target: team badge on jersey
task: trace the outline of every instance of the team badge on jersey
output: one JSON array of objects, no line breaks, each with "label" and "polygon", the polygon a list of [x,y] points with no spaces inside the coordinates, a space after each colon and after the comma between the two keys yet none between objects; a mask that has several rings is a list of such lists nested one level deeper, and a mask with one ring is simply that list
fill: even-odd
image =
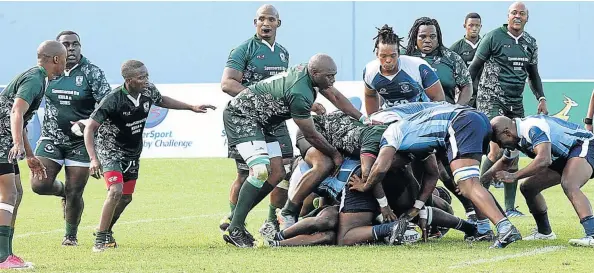
[{"label": "team badge on jersey", "polygon": [[412,90],[410,84],[411,83],[403,82],[401,83],[400,84],[400,88],[401,86],[402,93],[407,93],[411,91]]},{"label": "team badge on jersey", "polygon": [[149,113],[148,112],[150,108],[149,102],[145,102],[143,106],[144,106],[145,113]]},{"label": "team badge on jersey", "polygon": [[281,52],[279,55],[280,58],[282,62],[286,62],[287,61],[286,58],[285,54]]},{"label": "team badge on jersey", "polygon": [[76,76],[75,80],[76,86],[80,86],[78,87],[82,86],[83,80],[83,76]]},{"label": "team badge on jersey", "polygon": [[44,151],[48,153],[52,154],[56,151],[55,150],[52,144],[46,144],[44,147]]}]

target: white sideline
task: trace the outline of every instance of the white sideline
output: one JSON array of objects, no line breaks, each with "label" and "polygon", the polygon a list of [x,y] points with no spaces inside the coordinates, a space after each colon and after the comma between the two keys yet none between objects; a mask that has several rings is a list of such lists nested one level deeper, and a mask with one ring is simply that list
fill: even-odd
[{"label": "white sideline", "polygon": [[558,251],[567,248],[564,246],[548,246],[544,247],[535,249],[515,254],[499,256],[487,259],[482,259],[470,261],[463,262],[449,267],[451,269],[461,268],[475,265],[479,264],[495,262],[512,259],[521,257],[538,255],[546,253]]},{"label": "white sideline", "polygon": [[[143,223],[166,221],[184,220],[191,219],[199,218],[220,217],[228,214],[226,213],[220,213],[216,214],[204,214],[200,215],[179,217],[171,218],[154,218],[142,219],[130,221],[125,221],[117,222],[117,225],[125,225]],[[64,228],[60,228],[62,229],[58,229],[47,231],[31,232],[20,234],[15,234],[13,238],[23,238],[32,236],[39,235],[54,233],[64,232]],[[80,227],[79,226],[79,230],[84,229],[93,229],[97,227],[96,225]],[[254,210],[250,212],[262,212],[267,210]]]}]

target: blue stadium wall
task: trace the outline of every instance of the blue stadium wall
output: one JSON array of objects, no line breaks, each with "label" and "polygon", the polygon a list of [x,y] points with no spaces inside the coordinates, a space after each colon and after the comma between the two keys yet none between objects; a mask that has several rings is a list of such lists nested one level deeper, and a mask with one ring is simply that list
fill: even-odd
[{"label": "blue stadium wall", "polygon": [[[253,35],[254,29],[252,22],[256,9],[264,2],[8,2],[0,2],[0,29],[3,38],[0,48],[4,54],[0,71],[0,84],[5,84],[17,74],[35,63],[35,49],[42,40],[53,39],[58,32],[68,29],[79,32],[82,37],[83,54],[104,69],[110,82],[120,82],[119,67],[124,59],[139,59],[146,63],[150,71],[152,81],[159,83],[177,83],[218,82],[227,56],[231,48]],[[338,80],[360,80],[363,66],[374,57],[372,51],[375,28],[387,23],[395,28],[398,34],[406,36],[414,20],[421,16],[429,16],[437,19],[441,25],[446,46],[463,36],[463,18],[469,12],[479,12],[483,18],[483,34],[506,22],[507,9],[510,2],[273,2],[280,12],[283,25],[279,30],[278,41],[290,50],[290,64],[307,61],[308,57],[318,52],[325,52],[334,57],[339,66]],[[594,2],[527,2],[530,12],[530,19],[526,29],[538,40],[540,73],[544,79],[592,79],[594,71],[591,66],[594,54],[590,48],[594,41],[591,29],[594,24]]]}]

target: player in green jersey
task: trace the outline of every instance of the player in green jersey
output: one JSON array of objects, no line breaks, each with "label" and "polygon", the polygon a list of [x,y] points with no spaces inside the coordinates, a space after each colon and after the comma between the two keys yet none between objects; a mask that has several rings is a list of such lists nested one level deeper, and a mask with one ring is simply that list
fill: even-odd
[{"label": "player in green jersey", "polygon": [[[429,63],[437,73],[445,94],[445,99],[450,103],[456,103],[462,105],[468,104],[472,93],[472,86],[469,72],[466,65],[460,56],[443,45],[442,38],[442,34],[438,22],[434,19],[426,17],[421,17],[415,21],[409,32],[407,49],[406,50],[406,55],[420,57]],[[459,90],[459,94],[456,94],[456,90]]]},{"label": "player in green jersey", "polygon": [[27,138],[26,125],[40,105],[49,80],[61,74],[66,66],[66,50],[63,45],[55,41],[44,41],[37,50],[37,66],[31,68],[15,77],[0,94],[0,269],[19,268],[30,267],[23,260],[12,253],[12,240],[14,233],[14,226],[23,191],[17,161],[25,157],[34,177],[41,179],[46,178],[45,167],[39,159],[35,157]]},{"label": "player in green jersey", "polygon": [[[537,112],[548,114],[547,106],[540,76],[538,70],[538,49],[536,40],[523,29],[529,18],[529,11],[522,2],[515,2],[508,8],[508,22],[485,35],[482,39],[469,70],[473,81],[479,81],[477,96],[477,109],[485,114],[491,119],[500,115],[510,118],[524,118],[523,93],[526,81],[528,80],[533,93],[539,102]],[[511,217],[524,215],[515,208],[515,200],[517,189],[517,182],[504,184],[506,214]],[[497,144],[491,141],[489,153],[482,164],[481,173],[485,172],[500,158],[502,153]],[[484,221],[485,228],[479,227],[479,231],[486,231],[488,222]],[[518,165],[517,159],[511,171],[517,171]],[[484,181],[488,183],[487,188],[492,181]],[[477,73],[483,68],[482,74]]]},{"label": "player in green jersey", "polygon": [[[66,225],[66,230],[62,246],[77,246],[77,230],[84,207],[83,192],[89,176],[89,159],[81,132],[77,135],[72,130],[73,123],[80,120],[87,119],[101,100],[111,89],[102,70],[91,62],[81,54],[81,42],[78,34],[71,31],[62,31],[55,39],[67,48],[67,58],[66,69],[61,77],[51,82],[45,92],[45,112],[40,140],[34,153],[46,167],[47,179],[31,178],[31,186],[33,191],[41,195],[53,195],[61,197]],[[65,169],[65,184],[55,179],[61,170],[63,165]]]},{"label": "player in green jersey", "polygon": [[[188,110],[198,113],[205,113],[209,109],[216,109],[210,105],[190,105],[160,94],[159,90],[153,84],[148,81],[148,71],[142,62],[134,60],[125,61],[121,70],[125,83],[107,94],[88,119],[83,122],[87,125],[84,129],[84,142],[90,158],[90,174],[97,178],[104,176],[108,192],[102,211],[93,251],[100,252],[117,245],[113,235],[112,228],[125,209],[131,202],[139,172],[139,161],[143,146],[142,135],[151,106],[155,105],[170,109]],[[97,130],[97,138],[94,137]]]},{"label": "player in green jersey", "polygon": [[291,68],[284,72],[259,82],[247,88],[231,100],[228,104],[223,115],[228,145],[235,146],[250,169],[250,174],[242,186],[233,218],[223,237],[226,241],[240,247],[253,247],[253,239],[246,231],[244,226],[245,219],[264,184],[275,182],[269,180],[269,173],[271,169],[282,168],[282,161],[280,157],[270,157],[268,151],[279,150],[278,146],[272,133],[274,128],[291,117],[303,133],[306,139],[315,147],[332,158],[335,166],[340,166],[343,158],[338,151],[333,147],[315,130],[310,112],[319,91],[325,97],[339,109],[351,116],[368,123],[369,119],[361,114],[339,91],[332,87],[337,71],[336,65],[332,58],[324,54],[315,54],[307,64],[301,64]]},{"label": "player in green jersey", "polygon": [[[465,19],[463,26],[466,31],[465,36],[450,46],[450,50],[451,50],[458,54],[465,62],[468,67],[471,63],[475,55],[478,46],[481,40],[480,31],[482,27],[480,14],[476,13],[468,13]],[[478,82],[473,82],[473,92],[472,96],[468,105],[476,108],[476,95],[478,84]]]},{"label": "player in green jersey", "polygon": [[[289,61],[289,52],[276,41],[276,30],[282,25],[278,12],[273,5],[263,5],[258,9],[253,23],[256,28],[256,34],[231,51],[224,70],[221,82],[222,90],[233,97],[250,85],[285,71],[288,67]],[[290,162],[293,157],[293,145],[286,124],[283,122],[272,131],[279,143],[280,151],[269,151],[271,157],[283,157],[284,168],[275,169],[271,170],[270,183],[265,183],[255,203],[259,203],[266,195],[271,192],[271,201],[269,207],[268,218],[262,226],[262,230],[273,228],[278,232],[278,223],[275,216],[276,208],[282,208],[286,200],[288,185],[286,180],[279,183],[285,176],[286,169],[290,169]],[[248,176],[249,168],[235,147],[229,146],[228,156],[236,161],[237,175],[231,187],[230,194],[230,200],[231,214],[221,220],[220,229],[224,232],[230,223],[234,208],[237,203],[238,195],[242,185]],[[316,103],[315,107],[324,111],[323,106]],[[276,188],[271,185],[278,184]]]}]

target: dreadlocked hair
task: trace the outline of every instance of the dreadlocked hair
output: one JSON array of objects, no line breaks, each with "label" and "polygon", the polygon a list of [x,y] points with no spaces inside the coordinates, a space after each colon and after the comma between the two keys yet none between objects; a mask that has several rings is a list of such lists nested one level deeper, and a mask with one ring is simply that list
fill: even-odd
[{"label": "dreadlocked hair", "polygon": [[380,43],[385,44],[392,45],[396,44],[398,49],[403,48],[404,48],[401,44],[402,40],[398,35],[394,33],[393,29],[386,24],[380,28],[375,28],[379,31],[378,32],[377,36],[373,38],[375,40],[374,53],[378,47]]},{"label": "dreadlocked hair", "polygon": [[442,35],[439,24],[438,24],[437,20],[426,17],[422,17],[415,20],[415,21],[409,32],[408,39],[408,44],[406,48],[406,55],[411,55],[414,51],[416,47],[417,38],[420,26],[435,26],[437,34],[438,42],[438,46],[436,50],[438,50],[439,55],[443,55],[443,48],[444,48],[442,40]]}]

